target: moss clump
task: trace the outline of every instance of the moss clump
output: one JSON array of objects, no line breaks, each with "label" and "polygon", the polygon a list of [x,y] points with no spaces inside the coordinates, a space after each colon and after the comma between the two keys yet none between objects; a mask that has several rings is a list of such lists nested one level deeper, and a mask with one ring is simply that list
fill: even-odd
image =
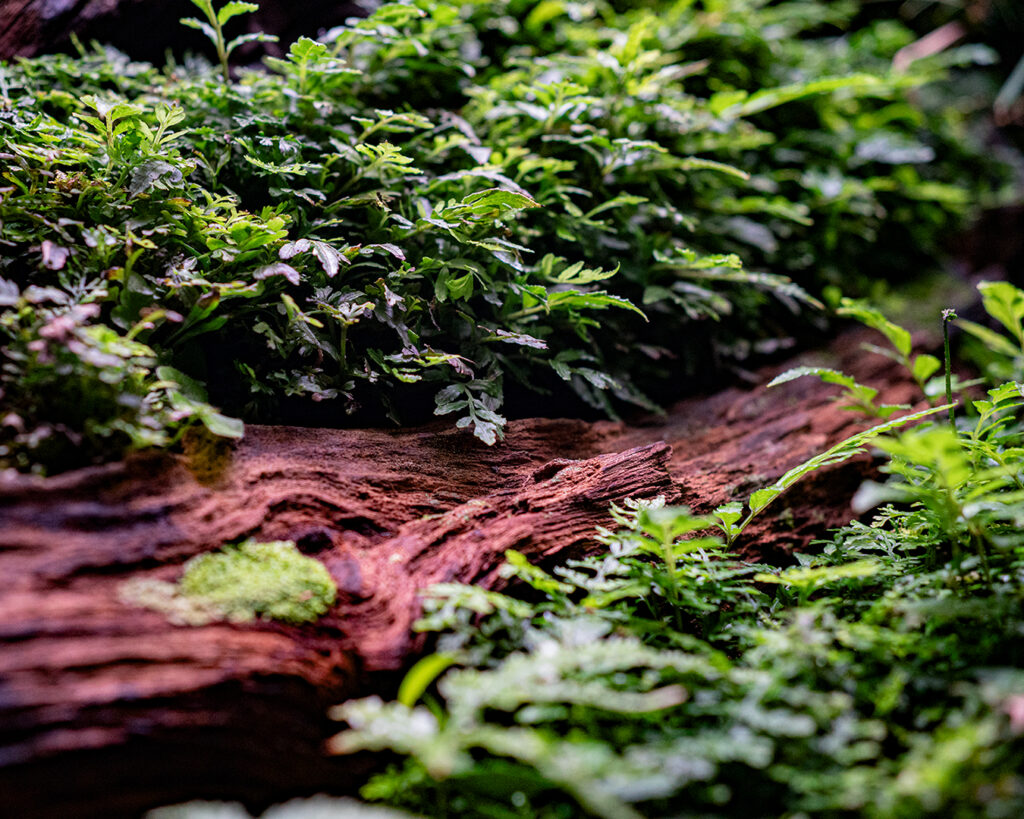
[{"label": "moss clump", "polygon": [[225,619],[244,622],[260,617],[291,623],[312,622],[328,611],[336,599],[336,585],[323,564],[301,554],[292,542],[286,541],[262,543],[248,540],[240,544],[227,546],[218,552],[202,555],[189,561],[178,586],[182,595],[200,600],[220,612]]}]

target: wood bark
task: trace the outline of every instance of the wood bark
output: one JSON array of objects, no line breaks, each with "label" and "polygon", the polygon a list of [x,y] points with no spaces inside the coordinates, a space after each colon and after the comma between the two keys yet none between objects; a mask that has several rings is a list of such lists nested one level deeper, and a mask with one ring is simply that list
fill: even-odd
[{"label": "wood bark", "polygon": [[[748,493],[865,425],[831,401],[835,390],[807,378],[767,392],[760,384],[681,402],[666,415],[632,424],[533,419],[512,422],[505,443],[490,448],[443,423],[409,431],[335,430],[251,426],[236,449],[210,450],[194,447],[184,455],[143,457],[46,479],[6,474],[0,482],[0,760],[0,816],[130,816],[151,805],[199,797],[238,798],[257,808],[279,798],[324,790],[339,792],[360,784],[368,761],[324,757],[320,744],[332,728],[323,715],[328,703],[389,688],[423,645],[409,628],[419,612],[418,589],[438,581],[493,583],[505,549],[515,548],[542,562],[593,549],[592,533],[613,501],[660,496],[702,512]],[[146,577],[175,580],[187,558],[246,537],[293,540],[326,564],[341,592],[336,608],[314,626],[290,627],[275,624],[174,626],[160,614],[124,603],[118,593],[125,580]],[[804,481],[743,539],[748,557],[778,560],[849,518],[848,497],[872,466],[867,455]],[[860,336],[844,336],[822,363],[841,367],[882,390],[882,401],[912,401],[915,391],[886,359],[859,351]]]}]

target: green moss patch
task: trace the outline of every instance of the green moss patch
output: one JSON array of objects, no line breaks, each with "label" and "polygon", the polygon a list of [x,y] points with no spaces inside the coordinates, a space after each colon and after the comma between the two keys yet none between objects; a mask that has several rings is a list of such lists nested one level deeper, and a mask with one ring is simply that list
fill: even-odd
[{"label": "green moss patch", "polygon": [[336,599],[336,586],[328,571],[319,561],[301,554],[292,541],[262,542],[248,540],[240,544],[225,546],[222,550],[196,557],[187,563],[182,577],[177,584],[151,580],[132,581],[121,587],[121,600],[162,612],[173,622],[190,625],[199,625],[218,620],[245,622],[260,618],[295,624],[313,622],[328,611]]}]

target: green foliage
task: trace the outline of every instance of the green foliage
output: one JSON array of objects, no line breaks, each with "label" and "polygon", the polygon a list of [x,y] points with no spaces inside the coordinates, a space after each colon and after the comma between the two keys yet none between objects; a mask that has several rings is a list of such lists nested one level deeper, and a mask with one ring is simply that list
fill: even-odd
[{"label": "green foliage", "polygon": [[[994,385],[950,426],[925,420],[945,405],[887,421],[812,459],[748,500],[722,506],[710,520],[656,501],[611,510],[617,529],[599,531],[601,554],[541,570],[512,552],[505,572],[522,582],[515,598],[451,584],[428,592],[422,629],[439,630],[438,651],[448,669],[419,705],[368,699],[340,705],[333,714],[349,726],[331,743],[335,751],[391,750],[407,758],[367,784],[362,796],[433,816],[497,817],[822,815],[1011,817],[1024,812],[1024,492],[1024,428],[1020,420],[1024,385],[1009,382]],[[791,482],[870,443],[886,455],[886,483],[865,483],[853,501],[859,513],[881,506],[870,523],[852,522],[786,569],[743,563],[712,534],[718,528],[733,543],[746,523]],[[1013,334],[1020,290],[981,285],[989,314]],[[904,343],[882,315],[864,308],[869,323]],[[913,367],[909,345],[896,350]]]},{"label": "green foliage", "polygon": [[336,600],[336,586],[328,571],[319,561],[301,554],[292,542],[259,542],[249,540],[226,547],[219,551],[198,556],[187,563],[183,574],[177,584],[142,579],[126,583],[121,590],[121,598],[127,602],[160,611],[174,622],[187,625],[200,625],[217,620],[244,622],[259,618],[276,620],[295,625],[315,621],[329,610]]},{"label": "green foliage", "polygon": [[223,25],[233,17],[258,10],[258,4],[231,0],[218,9],[214,8],[212,0],[192,0],[193,4],[203,12],[206,22],[195,18],[184,18],[180,21],[183,25],[200,30],[215,46],[225,83],[230,83],[229,57],[235,49],[248,42],[275,42],[279,38],[261,33],[253,33],[241,35],[227,42],[223,33]]},{"label": "green foliage", "polygon": [[350,726],[331,743],[335,751],[391,750],[408,757],[406,764],[379,775],[365,787],[362,795],[431,816],[658,816],[685,813],[720,816],[851,813],[857,815],[1013,815],[1020,810],[1024,725],[1015,709],[1024,691],[1019,670],[1023,564],[1020,549],[996,556],[1003,582],[986,589],[973,566],[944,564],[928,568],[919,542],[903,538],[904,523],[894,512],[844,530],[802,566],[769,576],[728,557],[718,545],[703,550],[711,560],[690,560],[673,575],[635,546],[638,540],[660,541],[663,529],[642,524],[634,511],[628,528],[603,537],[608,553],[554,568],[562,590],[526,581],[535,601],[525,616],[500,609],[441,637],[440,645],[464,666],[445,673],[428,705],[384,704],[378,697],[343,704],[333,714]]},{"label": "green foliage", "polygon": [[1002,332],[993,328],[963,319],[957,320],[956,324],[980,342],[967,350],[968,354],[983,367],[990,378],[1005,380],[1024,380],[1024,296],[1019,289],[1006,282],[985,282],[978,285],[986,311],[1002,327]]},{"label": "green foliage", "polygon": [[[921,84],[943,82],[944,59],[917,62],[910,73],[893,74],[890,57],[911,35],[893,22],[851,31],[852,7],[728,0],[709,10],[684,0],[642,6],[503,0],[452,5],[434,0],[393,2],[316,40],[303,37],[261,71],[242,71],[230,82],[227,58],[250,34],[227,42],[222,29],[252,5],[195,0],[202,14],[187,23],[207,33],[217,50],[220,73],[194,58],[162,71],[101,49],[3,65],[0,123],[3,292],[61,291],[63,312],[87,305],[82,331],[103,327],[149,348],[137,394],[154,391],[153,364],[209,388],[209,403],[191,389],[191,417],[145,416],[169,442],[183,420],[231,430],[213,412],[260,421],[423,420],[433,407],[490,444],[502,436],[504,398],[532,390],[613,413],[630,403],[652,409],[660,399],[712,376],[706,363],[742,357],[756,344],[790,332],[823,286],[840,281],[856,290],[867,268],[882,274],[916,267],[998,173],[966,141],[961,114],[949,105],[918,104]],[[24,448],[0,455],[3,465],[54,471],[74,464],[46,451]],[[105,436],[89,457],[116,457],[126,446],[161,445],[161,436]],[[25,414],[26,429],[46,420]]]},{"label": "green foliage", "polygon": [[241,437],[241,423],[222,416],[206,403],[202,387],[174,369],[155,367],[157,357],[153,350],[133,338],[145,327],[166,317],[152,313],[124,334],[109,326],[92,322],[100,312],[101,288],[84,291],[80,302],[59,288],[30,286],[21,294],[15,284],[0,280],[0,303],[6,308],[0,316],[0,338],[3,342],[4,362],[0,368],[0,393],[5,411],[0,421],[0,463],[26,470],[38,469],[41,464],[86,465],[111,453],[133,448],[169,445],[191,422],[199,422],[217,436]]},{"label": "green foliage", "polygon": [[893,419],[853,435],[825,451],[790,469],[772,484],[752,493],[747,503],[748,515],[739,522],[739,517],[734,518],[735,508],[733,504],[715,511],[720,521],[719,525],[732,543],[755,517],[762,512],[789,488],[804,477],[822,468],[843,462],[865,451],[864,447],[870,443],[878,444],[876,438],[909,423],[913,423],[940,412],[950,409],[954,405],[944,405],[923,410]]},{"label": "green foliage", "polygon": [[861,384],[848,375],[830,368],[801,366],[782,373],[769,383],[768,387],[777,386],[805,376],[815,376],[825,383],[843,387],[844,391],[838,400],[845,402],[843,409],[859,410],[870,417],[886,418],[903,409],[907,409],[907,405],[876,404],[874,400],[878,393],[877,389]]}]

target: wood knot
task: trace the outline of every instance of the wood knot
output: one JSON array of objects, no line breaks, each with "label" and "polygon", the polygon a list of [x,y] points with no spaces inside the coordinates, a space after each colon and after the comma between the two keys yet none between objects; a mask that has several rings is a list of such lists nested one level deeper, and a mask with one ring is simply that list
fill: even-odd
[{"label": "wood knot", "polygon": [[554,477],[565,468],[581,463],[579,460],[563,459],[555,459],[545,464],[532,473],[532,483],[540,483]]}]

